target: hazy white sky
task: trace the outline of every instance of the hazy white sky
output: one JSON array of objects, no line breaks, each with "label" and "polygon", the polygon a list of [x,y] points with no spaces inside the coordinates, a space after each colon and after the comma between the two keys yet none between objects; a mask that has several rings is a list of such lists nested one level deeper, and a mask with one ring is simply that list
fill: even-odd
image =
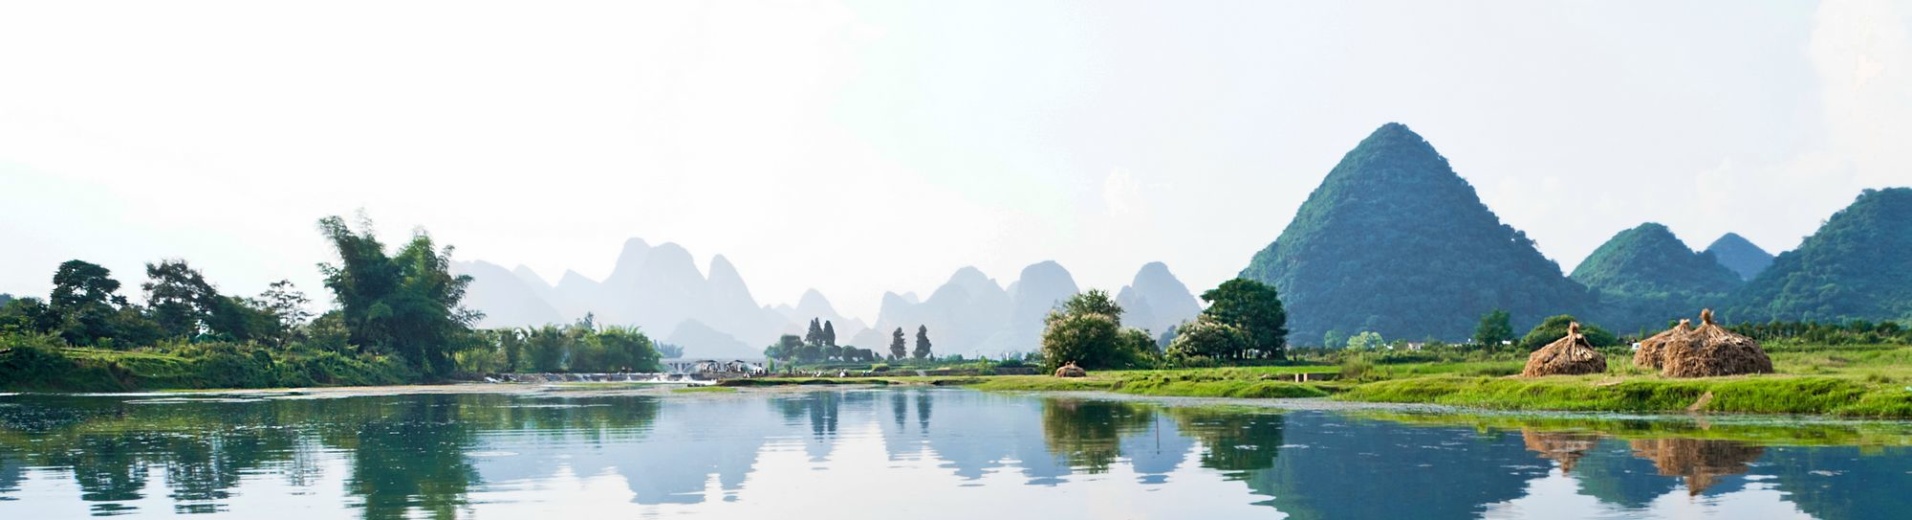
[{"label": "hazy white sky", "polygon": [[1276,235],[1339,157],[1382,122],[1402,121],[1432,141],[1503,219],[1533,237],[1566,270],[1615,232],[1649,220],[1665,223],[1696,249],[1732,230],[1775,252],[1790,248],[1864,188],[1912,183],[1912,6],[1888,0],[1805,2],[1435,2],[793,1],[758,2],[0,2],[0,292],[45,295],[56,264],[75,257],[104,264],[133,286],[144,261],[183,256],[229,292],[255,293],[280,277],[321,293],[314,264],[328,258],[314,223],[320,216],[367,210],[394,243],[418,225],[458,248],[457,258],[529,265],[553,281],[567,268],[601,279],[627,236],[682,243],[703,262],[720,252],[736,263],[762,303],[789,302],[816,286],[847,312],[871,320],[883,290],[928,292],[964,264],[1007,282],[1029,263],[1057,259],[1087,287],[1118,288],[1145,262],[1163,260],[1197,292],[1232,276]]}]

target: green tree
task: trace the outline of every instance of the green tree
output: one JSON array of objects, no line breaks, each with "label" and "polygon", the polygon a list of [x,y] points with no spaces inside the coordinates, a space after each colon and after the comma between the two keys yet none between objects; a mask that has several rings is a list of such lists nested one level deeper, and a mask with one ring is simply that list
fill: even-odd
[{"label": "green tree", "polygon": [[1153,351],[1153,342],[1143,330],[1121,328],[1118,317],[1123,311],[1104,291],[1090,290],[1076,295],[1060,304],[1045,317],[1045,326],[1042,338],[1042,358],[1045,369],[1050,370],[1072,361],[1085,368],[1110,368],[1139,366]]},{"label": "green tree", "polygon": [[222,295],[201,273],[182,260],[173,259],[145,265],[148,281],[141,285],[148,302],[148,315],[164,337],[189,339],[202,338],[238,342],[255,341],[279,345],[285,344],[285,329],[263,300],[248,300]]},{"label": "green tree", "polygon": [[1167,354],[1174,358],[1182,358],[1233,359],[1249,348],[1251,341],[1247,333],[1237,326],[1203,316],[1177,327],[1178,333],[1167,348]]},{"label": "green tree", "polygon": [[1498,348],[1503,342],[1515,339],[1509,313],[1504,310],[1497,309],[1482,316],[1473,338],[1474,342],[1487,348]]},{"label": "green tree", "polygon": [[529,368],[525,360],[525,352],[524,331],[520,329],[504,329],[497,332],[498,344],[503,356],[504,372],[517,372]]},{"label": "green tree", "polygon": [[278,318],[265,308],[262,302],[221,295],[215,300],[207,327],[213,339],[240,342],[274,342],[284,334],[279,324]]},{"label": "green tree", "polygon": [[829,321],[824,321],[820,335],[824,344],[828,346],[837,346],[837,339],[833,324]]},{"label": "green tree", "polygon": [[780,343],[785,359],[798,359],[801,352],[802,348],[806,343],[796,336],[787,334],[780,336]]},{"label": "green tree", "polygon": [[1119,328],[1121,316],[1125,311],[1107,292],[1099,289],[1090,289],[1058,304],[1058,310],[1066,314],[1099,314],[1111,317]]},{"label": "green tree", "polygon": [[1352,350],[1377,350],[1386,347],[1387,343],[1383,337],[1378,333],[1370,331],[1363,331],[1349,338],[1346,344],[1346,348]]},{"label": "green tree", "polygon": [[146,297],[149,315],[168,338],[191,338],[210,332],[208,324],[220,303],[220,296],[198,270],[191,268],[185,261],[176,259],[146,264],[145,269],[149,280],[141,285]]},{"label": "green tree", "polygon": [[804,343],[810,345],[817,345],[819,346],[823,344],[823,332],[818,318],[813,318],[810,322],[803,339]]},{"label": "green tree", "polygon": [[291,282],[283,279],[271,284],[267,290],[260,295],[258,307],[262,308],[277,321],[280,334],[277,339],[280,344],[288,343],[299,338],[302,329],[313,316],[309,309],[310,299]]},{"label": "green tree", "polygon": [[[116,293],[122,284],[112,278],[110,270],[98,265],[78,260],[70,260],[59,265],[53,280],[54,287],[49,299],[50,307],[61,319],[60,335],[67,343],[78,345],[97,345],[102,340],[112,339],[116,334],[115,324],[126,320],[119,314],[122,309],[130,306],[125,298]],[[118,346],[133,346],[128,343]]]},{"label": "green tree", "polygon": [[626,371],[653,372],[661,369],[661,358],[652,341],[636,327],[607,326],[593,335],[592,340],[603,352],[599,366],[589,367],[590,371],[603,372],[621,372]]},{"label": "green tree", "polygon": [[333,292],[352,343],[360,348],[398,354],[429,380],[450,376],[453,351],[474,343],[470,325],[483,314],[459,306],[472,277],[450,274],[452,247],[437,248],[428,233],[418,230],[407,244],[390,255],[374,235],[369,220],[362,221],[360,232],[355,232],[336,216],[322,219],[318,226],[338,254],[338,263],[320,264],[327,288]]},{"label": "green tree", "polygon": [[1150,336],[1148,331],[1131,327],[1124,327],[1118,335],[1116,349],[1119,358],[1124,365],[1134,366],[1145,358],[1155,357],[1159,354],[1156,339]]},{"label": "green tree", "polygon": [[12,300],[0,307],[0,333],[14,333],[43,334],[59,332],[62,322],[61,316],[39,298],[27,297]]},{"label": "green tree", "polygon": [[683,357],[684,353],[683,347],[674,344],[662,343],[657,343],[656,348],[659,352],[660,356],[665,359],[673,359]]},{"label": "green tree", "polygon": [[[1526,351],[1536,350],[1566,336],[1569,324],[1579,321],[1572,315],[1556,315],[1548,318],[1528,332],[1518,343]],[[1615,346],[1619,344],[1618,338],[1615,334],[1597,326],[1581,322],[1580,331],[1590,344],[1597,347]]]},{"label": "green tree", "polygon": [[1250,340],[1249,347],[1234,357],[1255,357],[1267,359],[1282,359],[1285,353],[1287,331],[1286,326],[1287,316],[1275,287],[1251,279],[1237,278],[1223,283],[1216,288],[1202,293],[1201,298],[1210,304],[1202,315],[1217,322],[1234,326],[1242,330]]},{"label": "green tree", "polygon": [[906,339],[902,328],[898,327],[893,331],[890,346],[891,359],[896,360],[904,359],[908,354]]},{"label": "green tree", "polygon": [[1348,338],[1346,334],[1338,330],[1329,330],[1324,334],[1322,346],[1328,348],[1338,348],[1346,345]]},{"label": "green tree", "polygon": [[927,335],[927,329],[926,325],[919,325],[915,340],[915,348],[911,355],[917,359],[927,359],[933,356],[931,342]]},{"label": "green tree", "polygon": [[1121,329],[1114,317],[1098,313],[1085,313],[1079,314],[1052,312],[1046,322],[1042,340],[1043,366],[1045,370],[1051,370],[1071,362],[1086,368],[1104,368],[1113,365],[1114,352]]},{"label": "green tree", "polygon": [[565,369],[568,344],[574,340],[565,328],[548,324],[537,328],[521,330],[520,334],[523,338],[525,350],[530,360],[531,370],[538,372],[559,372]]}]

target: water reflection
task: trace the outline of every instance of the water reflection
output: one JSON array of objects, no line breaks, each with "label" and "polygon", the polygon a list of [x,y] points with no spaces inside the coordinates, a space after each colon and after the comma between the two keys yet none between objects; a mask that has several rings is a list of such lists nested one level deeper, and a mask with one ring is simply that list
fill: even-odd
[{"label": "water reflection", "polygon": [[1600,437],[1594,434],[1579,432],[1552,432],[1538,431],[1531,428],[1523,428],[1521,432],[1523,442],[1528,450],[1538,453],[1541,457],[1555,461],[1564,473],[1571,473],[1579,460],[1598,447]]},{"label": "water reflection", "polygon": [[1661,475],[1680,477],[1690,495],[1700,495],[1720,481],[1721,477],[1745,474],[1750,470],[1750,465],[1764,454],[1763,448],[1734,441],[1684,438],[1660,438],[1629,441],[1635,456],[1652,462]]},{"label": "water reflection", "polygon": [[[1108,497],[1191,495],[1194,501],[1148,500],[1124,505],[1118,517],[1241,516],[1245,507],[1296,518],[1549,518],[1561,512],[1533,508],[1536,500],[1568,508],[1575,496],[1608,518],[1672,517],[1671,505],[1703,497],[1702,509],[1770,499],[1817,518],[1891,518],[1912,506],[1898,489],[1912,484],[1912,433],[1905,424],[1714,424],[1662,419],[1304,412],[1163,405],[1126,401],[920,389],[750,392],[732,395],[562,395],[432,394],[312,399],[8,396],[0,402],[0,518],[56,518],[66,515],[268,514],[275,508],[342,509],[346,515],[372,519],[565,513],[585,506],[650,513],[767,514],[812,501],[866,504],[836,517],[873,517],[948,497],[922,516],[955,518],[1014,511],[1028,491],[1050,489]],[[1103,519],[1111,513],[1085,508],[1046,515]],[[591,492],[553,499],[565,489]]]}]

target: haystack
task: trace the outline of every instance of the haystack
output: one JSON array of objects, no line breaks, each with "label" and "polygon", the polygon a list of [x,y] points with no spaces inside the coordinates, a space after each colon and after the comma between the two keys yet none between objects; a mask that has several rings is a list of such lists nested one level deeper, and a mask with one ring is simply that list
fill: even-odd
[{"label": "haystack", "polygon": [[1763,448],[1734,441],[1678,438],[1636,440],[1629,442],[1634,455],[1652,462],[1661,475],[1682,477],[1690,496],[1697,496],[1716,483],[1719,477],[1743,474],[1750,470],[1750,465],[1763,455]]},{"label": "haystack", "polygon": [[1603,355],[1596,350],[1579,331],[1579,326],[1577,322],[1569,324],[1568,335],[1532,353],[1522,372],[1521,377],[1535,377],[1553,375],[1573,375],[1601,373],[1606,371],[1606,362]]},{"label": "haystack", "polygon": [[1712,313],[1710,309],[1701,311],[1702,324],[1680,342],[1668,342],[1663,355],[1662,376],[1684,378],[1766,373],[1774,372],[1772,361],[1755,340],[1733,333],[1714,323]]},{"label": "haystack", "polygon": [[1634,352],[1633,359],[1634,365],[1641,368],[1656,370],[1662,369],[1664,362],[1664,353],[1668,344],[1684,342],[1686,337],[1694,331],[1689,320],[1683,319],[1674,327],[1654,335],[1639,342],[1639,348]]},{"label": "haystack", "polygon": [[1078,366],[1072,361],[1060,367],[1055,372],[1055,377],[1086,377],[1086,371]]},{"label": "haystack", "polygon": [[1595,434],[1574,432],[1542,432],[1523,428],[1522,432],[1523,442],[1528,450],[1538,453],[1541,457],[1556,461],[1560,464],[1563,473],[1571,473],[1578,461],[1588,453],[1594,451],[1598,446],[1599,436]]}]

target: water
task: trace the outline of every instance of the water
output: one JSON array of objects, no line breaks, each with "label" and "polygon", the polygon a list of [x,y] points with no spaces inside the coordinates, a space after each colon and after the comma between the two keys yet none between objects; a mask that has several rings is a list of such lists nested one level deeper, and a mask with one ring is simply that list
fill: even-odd
[{"label": "water", "polygon": [[1471,415],[1379,410],[1291,410],[986,393],[957,389],[861,389],[694,394],[437,393],[400,395],[230,396],[0,396],[0,519],[203,515],[243,518],[612,518],[693,516],[711,518],[1086,518],[1801,518],[1912,518],[1912,428],[1902,423],[1791,423],[1598,416]]}]

